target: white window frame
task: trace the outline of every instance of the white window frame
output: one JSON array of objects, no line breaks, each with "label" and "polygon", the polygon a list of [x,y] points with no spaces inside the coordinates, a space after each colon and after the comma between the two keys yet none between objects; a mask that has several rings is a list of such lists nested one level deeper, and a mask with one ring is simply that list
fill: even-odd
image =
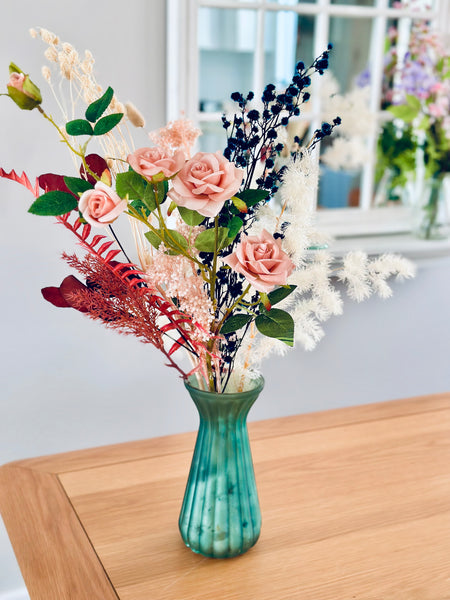
[{"label": "white window frame", "polygon": [[[267,82],[263,81],[264,66],[263,62],[264,18],[267,12],[293,11],[299,14],[316,16],[314,43],[314,55],[319,56],[328,43],[329,17],[373,18],[375,23],[371,49],[371,78],[372,82],[370,103],[373,111],[377,112],[380,100],[386,27],[388,19],[407,18],[421,18],[432,21],[436,27],[446,34],[450,34],[450,0],[436,0],[436,8],[431,11],[424,10],[419,12],[413,10],[389,8],[389,0],[374,0],[374,6],[355,6],[340,4],[332,4],[330,0],[318,0],[314,3],[277,3],[264,0],[167,0],[167,120],[179,119],[182,114],[196,123],[200,127],[207,121],[220,121],[221,113],[203,113],[199,111],[198,84],[198,68],[199,58],[197,29],[198,11],[201,7],[243,9],[255,10],[257,15],[257,34],[256,38],[253,89],[260,91]],[[404,206],[372,209],[371,201],[374,185],[374,166],[377,139],[374,135],[369,141],[373,158],[364,167],[362,172],[360,206],[356,208],[327,209],[318,213],[319,223],[337,237],[348,237],[381,234],[404,233],[410,229],[408,211]],[[317,100],[313,97],[313,110],[318,124],[320,116],[320,108]]]}]

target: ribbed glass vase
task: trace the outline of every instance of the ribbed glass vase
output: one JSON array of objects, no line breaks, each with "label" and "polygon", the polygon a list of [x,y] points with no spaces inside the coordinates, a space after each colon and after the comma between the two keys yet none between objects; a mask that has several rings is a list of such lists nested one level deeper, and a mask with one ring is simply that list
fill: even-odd
[{"label": "ribbed glass vase", "polygon": [[252,382],[252,388],[242,392],[221,394],[197,389],[192,380],[185,385],[199,411],[200,425],[179,521],[181,535],[185,544],[195,552],[212,558],[227,558],[239,555],[250,549],[256,542],[260,534],[261,516],[246,422],[248,412],[265,385],[261,376]]}]

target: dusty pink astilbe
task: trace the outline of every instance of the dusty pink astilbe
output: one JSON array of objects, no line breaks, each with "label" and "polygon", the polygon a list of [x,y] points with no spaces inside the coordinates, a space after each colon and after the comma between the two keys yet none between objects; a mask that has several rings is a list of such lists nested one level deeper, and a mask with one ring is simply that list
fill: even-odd
[{"label": "dusty pink astilbe", "polygon": [[173,256],[166,254],[163,250],[154,254],[152,263],[146,274],[149,282],[155,286],[163,288],[167,296],[178,298],[180,310],[190,315],[193,321],[201,326],[195,333],[195,339],[205,341],[211,338],[209,331],[214,313],[211,300],[205,291],[203,278],[193,271],[191,261],[181,255]]},{"label": "dusty pink astilbe", "polygon": [[171,121],[164,127],[149,133],[150,139],[158,146],[172,154],[177,150],[181,150],[184,152],[186,159],[190,158],[193,147],[198,137],[202,134],[201,130],[195,127],[191,120],[184,119]]}]

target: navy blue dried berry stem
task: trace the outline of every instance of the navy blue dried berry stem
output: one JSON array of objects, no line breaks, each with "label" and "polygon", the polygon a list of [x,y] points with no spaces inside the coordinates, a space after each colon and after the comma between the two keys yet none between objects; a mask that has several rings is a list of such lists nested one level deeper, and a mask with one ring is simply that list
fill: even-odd
[{"label": "navy blue dried berry stem", "polygon": [[[277,129],[287,126],[291,118],[299,116],[301,112],[300,106],[309,100],[310,95],[307,89],[311,84],[311,76],[315,73],[322,75],[329,65],[329,54],[332,48],[331,44],[307,69],[303,62],[298,62],[291,82],[282,93],[277,94],[274,84],[267,84],[262,95],[263,110],[248,109],[248,104],[254,99],[254,94],[251,90],[245,98],[241,92],[234,92],[230,98],[239,105],[239,110],[230,122],[225,115],[221,118],[223,126],[227,133],[227,145],[224,151],[224,156],[246,171],[245,179],[240,191],[251,188],[257,165],[260,161],[264,162],[264,174],[255,181],[257,188],[267,190],[267,198],[249,209],[247,213],[237,213],[233,206],[226,204],[219,215],[219,226],[227,226],[232,218],[238,216],[242,221],[241,232],[230,245],[221,252],[228,255],[255,219],[257,210],[261,203],[268,202],[277,191],[283,177],[284,168],[276,170],[275,158],[283,149],[283,144],[274,142],[278,136]],[[244,277],[228,269],[221,269],[217,274],[215,291],[217,302],[217,316],[225,309],[231,307],[237,298],[242,294]],[[237,352],[249,327],[249,322],[241,331],[225,336],[220,349],[224,362],[228,367],[222,378],[224,390],[228,383]],[[322,139],[331,134],[335,126],[341,124],[338,116],[332,123],[323,123],[320,129],[315,131],[306,151],[310,152]],[[292,154],[294,159],[301,159],[301,154],[306,149],[300,148]],[[283,222],[280,232],[276,232],[276,237],[284,237],[284,231],[288,224]],[[205,253],[201,259],[207,262],[211,257]],[[257,302],[260,296],[256,293],[252,298],[252,302]],[[299,147],[301,141],[295,136],[294,141]],[[259,311],[256,304],[254,311],[256,315]]]}]

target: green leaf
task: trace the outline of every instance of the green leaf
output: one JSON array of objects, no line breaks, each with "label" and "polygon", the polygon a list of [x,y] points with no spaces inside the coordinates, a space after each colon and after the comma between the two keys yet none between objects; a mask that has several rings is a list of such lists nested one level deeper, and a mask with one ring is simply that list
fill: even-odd
[{"label": "green leaf", "polygon": [[268,296],[271,305],[275,305],[284,299],[292,293],[297,287],[296,285],[288,285],[276,289],[269,293]]},{"label": "green leaf", "polygon": [[148,209],[151,212],[156,209],[157,206],[155,193],[153,189],[153,185],[147,184],[144,191],[142,198],[142,201]]},{"label": "green leaf", "polygon": [[220,330],[220,334],[226,334],[231,333],[240,329],[252,320],[253,316],[249,314],[234,314],[227,318]]},{"label": "green leaf", "polygon": [[109,86],[105,93],[98,99],[89,105],[86,110],[85,116],[90,122],[95,123],[99,119],[111,102],[115,91]]},{"label": "green leaf", "polygon": [[180,247],[184,250],[187,250],[188,244],[187,240],[178,231],[170,229],[166,230],[159,229],[157,233],[152,231],[146,232],[145,236],[152,245],[153,246],[158,249],[161,243],[163,241],[165,245],[169,250],[168,254],[174,255],[181,254]]},{"label": "green leaf", "polygon": [[255,322],[256,326],[260,333],[266,336],[278,339],[291,347],[294,345],[294,321],[290,314],[285,311],[278,309],[272,309],[268,312],[264,311],[256,318]]},{"label": "green leaf", "polygon": [[389,106],[387,110],[393,114],[395,118],[401,119],[407,123],[411,122],[418,116],[419,112],[417,109],[408,105],[397,105],[393,106]]},{"label": "green leaf", "polygon": [[201,215],[196,211],[188,209],[184,207],[178,206],[177,208],[179,213],[181,217],[185,223],[191,226],[197,226],[205,220],[205,216]]},{"label": "green leaf", "polygon": [[151,212],[148,208],[141,200],[137,199],[129,203],[136,211],[138,211],[141,215],[142,211],[147,218]]},{"label": "green leaf", "polygon": [[242,219],[238,216],[234,216],[228,223],[227,225],[228,229],[228,236],[231,241],[234,239],[239,232],[243,224],[243,223]]},{"label": "green leaf", "polygon": [[254,189],[246,189],[234,195],[244,201],[247,206],[253,206],[260,202],[264,200],[268,197],[270,192],[268,190]]},{"label": "green leaf", "polygon": [[56,216],[65,214],[78,207],[78,202],[77,200],[73,195],[66,192],[58,191],[51,191],[40,196],[30,207],[28,211],[29,212],[36,215],[47,216]]},{"label": "green leaf", "polygon": [[410,107],[418,112],[421,110],[421,102],[417,97],[407,93],[406,98],[407,103]]},{"label": "green leaf", "polygon": [[93,135],[94,133],[91,124],[87,121],[83,119],[76,119],[71,121],[67,122],[65,127],[68,134],[72,136],[87,135]]},{"label": "green leaf", "polygon": [[240,198],[237,196],[232,196],[231,201],[237,210],[242,213],[247,213],[248,211],[248,207],[246,203]]},{"label": "green leaf", "polygon": [[143,177],[134,171],[131,170],[126,172],[118,174],[116,178],[116,193],[123,199],[127,197],[131,200],[139,199],[143,200],[146,190],[147,182]]},{"label": "green leaf", "polygon": [[79,195],[90,189],[93,189],[94,187],[91,183],[86,180],[80,178],[68,177],[64,177],[64,181],[68,189],[74,194]]},{"label": "green leaf", "polygon": [[101,118],[94,126],[93,134],[96,136],[104,135],[110,131],[119,123],[123,116],[123,113],[114,113]]},{"label": "green leaf", "polygon": [[163,180],[165,181],[161,181],[157,182],[157,188],[158,200],[159,204],[162,204],[166,199],[169,187],[168,184],[168,180]]},{"label": "green leaf", "polygon": [[[210,228],[200,233],[197,237],[195,241],[195,247],[201,252],[215,252],[215,228]],[[218,227],[217,246],[218,251],[224,248],[229,245],[230,241],[228,235],[228,229],[224,227]]]}]

